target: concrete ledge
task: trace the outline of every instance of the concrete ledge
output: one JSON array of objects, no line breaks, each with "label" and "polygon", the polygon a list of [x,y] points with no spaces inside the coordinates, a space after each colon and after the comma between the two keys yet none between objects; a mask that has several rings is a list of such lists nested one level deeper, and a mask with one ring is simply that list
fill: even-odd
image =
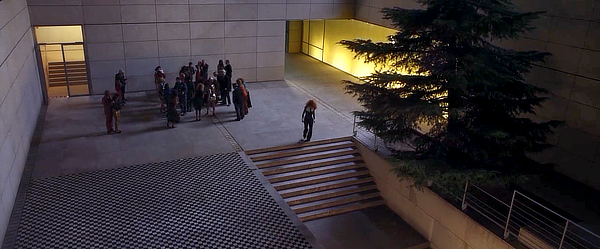
[{"label": "concrete ledge", "polygon": [[479,249],[515,249],[509,243],[503,240],[461,211],[427,188],[422,191],[409,187],[409,181],[400,181],[392,170],[392,165],[385,159],[357,140],[352,138],[363,158],[387,206],[395,212],[430,242],[432,248],[447,249]]}]

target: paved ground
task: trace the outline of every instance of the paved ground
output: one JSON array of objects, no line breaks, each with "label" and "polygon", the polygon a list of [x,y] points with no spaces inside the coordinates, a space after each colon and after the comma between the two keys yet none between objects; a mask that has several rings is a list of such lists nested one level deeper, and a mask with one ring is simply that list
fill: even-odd
[{"label": "paved ground", "polygon": [[[351,111],[361,109],[353,96],[345,95],[340,79],[354,79],[344,73],[303,55],[288,55],[286,62],[286,81],[252,83],[248,85],[253,103],[250,113],[242,122],[235,122],[234,107],[218,106],[216,118],[205,117],[200,121],[194,121],[193,113],[182,118],[182,123],[174,129],[168,129],[163,115],[158,114],[154,93],[133,93],[128,95],[129,102],[122,111],[121,129],[123,133],[116,135],[106,135],[100,96],[94,96],[52,99],[47,112],[32,174],[34,189],[37,182],[45,182],[50,177],[63,176],[56,179],[82,176],[71,174],[102,170],[117,171],[125,166],[170,161],[183,158],[190,158],[272,146],[296,143],[301,137],[302,126],[301,119],[302,108],[308,99],[316,99],[319,104],[313,140],[317,140],[352,135],[353,124]],[[423,242],[423,238],[392,212],[384,206],[305,223],[308,228],[326,248],[398,248]],[[373,144],[372,136],[361,130],[359,139]]]},{"label": "paved ground", "polygon": [[[123,133],[116,135],[105,135],[104,119],[100,96],[93,96],[52,99],[48,109],[33,175],[33,179],[124,166],[235,151],[229,141],[225,138],[212,118],[204,118],[198,122],[194,121],[193,113],[182,118],[182,123],[175,129],[168,129],[163,115],[158,113],[154,94],[150,92],[128,94],[129,103],[121,112],[121,129]],[[319,102],[313,136],[314,140],[352,135],[352,111],[361,108],[351,96],[345,94],[340,79],[353,79],[345,73],[303,55],[290,55],[287,60],[286,81],[252,83],[248,85],[253,105],[248,116],[242,122],[235,122],[235,112],[232,106],[217,106],[217,124],[222,124],[244,150],[294,143],[300,139],[302,130],[301,113],[306,101],[314,97]]]},{"label": "paved ground", "polygon": [[313,248],[309,242],[268,192],[237,152],[118,168],[35,180],[31,183],[14,247],[19,248],[131,248],[135,247],[154,248]]}]

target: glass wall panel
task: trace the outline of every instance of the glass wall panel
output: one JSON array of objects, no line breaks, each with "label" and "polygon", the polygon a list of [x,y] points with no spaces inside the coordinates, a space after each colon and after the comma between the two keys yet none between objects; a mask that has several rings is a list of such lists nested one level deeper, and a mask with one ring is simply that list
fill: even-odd
[{"label": "glass wall panel", "polygon": [[[310,21],[310,32],[303,32],[303,41],[309,40],[309,45],[303,45],[302,52],[344,71],[358,77],[369,75],[375,71],[376,67],[373,63],[365,63],[360,59],[354,59],[354,53],[337,43],[342,40],[363,39],[370,39],[376,42],[387,41],[387,37],[397,32],[392,29],[356,20],[348,19],[346,20],[323,20],[323,27],[320,26],[320,21]],[[316,48],[321,48],[318,42],[323,42],[322,51]]]},{"label": "glass wall panel", "polygon": [[307,20],[303,20],[303,25],[302,30],[303,28],[302,42],[308,43],[309,31],[309,21]]},{"label": "glass wall panel", "polygon": [[322,61],[323,55],[323,50],[322,50],[311,45],[309,47],[309,55],[314,58],[319,60]]},{"label": "glass wall panel", "polygon": [[43,27],[35,27],[35,31],[36,37],[38,43],[70,43],[83,42],[82,27],[80,26],[45,26]]},{"label": "glass wall panel", "polygon": [[324,26],[325,21],[326,20],[312,20],[310,21],[309,32],[309,44],[318,48],[323,49]]},{"label": "glass wall panel", "polygon": [[79,44],[75,44],[73,45],[63,45],[64,52],[65,56],[65,61],[66,69],[67,73],[68,85],[70,92],[70,96],[85,95],[89,94],[89,89],[87,79],[86,65],[85,62],[84,49],[83,45]]},{"label": "glass wall panel", "polygon": [[42,26],[40,27],[35,27],[35,33],[40,53],[46,86],[48,90],[48,97],[65,97],[89,94],[89,87],[87,77],[87,68],[85,60],[82,30],[81,26]]}]

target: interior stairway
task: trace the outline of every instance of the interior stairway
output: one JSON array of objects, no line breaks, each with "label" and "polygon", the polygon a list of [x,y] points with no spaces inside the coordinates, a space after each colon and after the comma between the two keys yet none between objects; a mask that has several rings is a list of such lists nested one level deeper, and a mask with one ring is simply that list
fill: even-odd
[{"label": "interior stairway", "polygon": [[[48,81],[49,87],[66,86],[67,84],[67,75],[68,77],[69,85],[88,85],[87,78],[86,66],[85,61],[74,61],[70,62],[67,62],[63,64],[63,62],[48,62]],[[65,65],[66,67],[66,74],[65,76]]]},{"label": "interior stairway", "polygon": [[318,141],[261,149],[246,151],[246,153],[262,173],[266,177],[287,203],[297,214],[301,221],[308,221],[363,209],[383,204],[383,201],[363,160],[350,137],[341,138]]}]

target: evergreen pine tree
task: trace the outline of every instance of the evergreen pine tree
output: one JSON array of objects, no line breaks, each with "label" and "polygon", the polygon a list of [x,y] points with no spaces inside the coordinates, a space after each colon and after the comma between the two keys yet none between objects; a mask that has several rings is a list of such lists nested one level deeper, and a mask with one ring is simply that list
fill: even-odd
[{"label": "evergreen pine tree", "polygon": [[[550,53],[534,51],[517,51],[498,47],[492,42],[507,39],[515,39],[532,29],[528,24],[544,12],[517,13],[509,0],[416,0],[427,9],[383,8],[382,13],[399,31],[384,42],[359,39],[339,42],[366,62],[372,62],[384,69],[364,78],[358,83],[346,81],[348,92],[357,96],[365,110],[354,113],[361,119],[360,125],[372,131],[389,143],[404,142],[414,146],[414,151],[400,151],[395,154],[397,165],[396,171],[400,177],[414,180],[416,186],[421,187],[433,180],[443,185],[463,186],[466,178],[481,184],[496,184],[525,175],[536,174],[546,167],[528,158],[527,153],[538,152],[549,147],[546,139],[552,128],[560,125],[561,121],[534,122],[530,118],[545,99],[549,91],[526,83],[523,76],[530,71],[533,62],[542,62]],[[414,135],[422,124],[433,127],[422,135]]]}]

